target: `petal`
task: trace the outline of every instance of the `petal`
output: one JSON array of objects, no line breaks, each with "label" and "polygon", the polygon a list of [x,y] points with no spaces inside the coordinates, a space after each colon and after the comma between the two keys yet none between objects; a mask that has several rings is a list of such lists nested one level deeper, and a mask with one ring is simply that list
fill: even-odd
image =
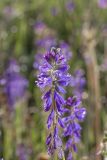
[{"label": "petal", "polygon": [[54,132],[53,138],[54,136],[54,138],[58,136],[58,127],[55,127]]},{"label": "petal", "polygon": [[50,156],[52,156],[54,153],[54,147],[51,145],[50,144],[47,151]]},{"label": "petal", "polygon": [[72,96],[74,97],[69,97],[66,102],[67,105],[72,107],[75,106],[77,107],[78,106],[81,104],[81,100],[79,98],[78,100],[76,96]]},{"label": "petal", "polygon": [[54,148],[58,148],[62,147],[62,141],[60,137],[58,136],[54,138],[54,143],[56,147]]},{"label": "petal", "polygon": [[58,158],[63,159],[64,155],[64,151],[61,149],[59,150],[58,151]]},{"label": "petal", "polygon": [[62,105],[60,104],[56,101],[56,106],[59,113],[60,114],[62,115],[64,112]]},{"label": "petal", "polygon": [[51,94],[51,90],[47,91],[42,97],[43,101],[44,99],[48,99],[49,98]]},{"label": "petal", "polygon": [[75,114],[78,120],[80,121],[84,120],[84,119],[86,115],[86,109],[84,108],[79,108],[79,109],[75,111]]},{"label": "petal", "polygon": [[80,125],[80,124],[77,123],[77,122],[73,122],[75,123],[72,123],[72,127],[74,131],[80,131],[82,129]]},{"label": "petal", "polygon": [[66,149],[68,149],[72,147],[72,145],[73,141],[70,137],[66,143]]},{"label": "petal", "polygon": [[45,101],[44,105],[44,109],[46,112],[50,110],[52,103],[52,98],[50,97]]},{"label": "petal", "polygon": [[66,80],[62,79],[60,80],[58,80],[58,84],[63,86],[67,86],[67,84]]},{"label": "petal", "polygon": [[64,88],[58,85],[57,84],[56,90],[61,93],[65,94],[66,92]]},{"label": "petal", "polygon": [[52,137],[51,133],[50,133],[46,140],[46,144],[49,145],[51,141]]},{"label": "petal", "polygon": [[71,82],[71,75],[69,74],[59,74],[59,77],[58,84],[62,86],[66,86],[70,84]]},{"label": "petal", "polygon": [[76,131],[76,133],[74,133],[74,143],[79,143],[80,141],[80,133],[79,135]]},{"label": "petal", "polygon": [[64,105],[65,104],[65,100],[64,99],[59,93],[55,91],[54,93],[54,97],[55,101],[59,103],[60,104]]},{"label": "petal", "polygon": [[53,109],[48,117],[47,124],[48,130],[51,126],[54,118],[54,112]]},{"label": "petal", "polygon": [[69,68],[69,66],[65,64],[61,65],[58,67],[58,71],[59,70],[63,72],[67,71]]},{"label": "petal", "polygon": [[77,148],[75,144],[72,145],[74,152],[77,152]]},{"label": "petal", "polygon": [[71,117],[69,116],[67,117],[62,118],[62,120],[66,123],[68,123],[71,119]]},{"label": "petal", "polygon": [[69,123],[65,129],[64,134],[63,134],[65,137],[70,135],[70,137],[73,133],[73,127],[71,123],[70,124]]},{"label": "petal", "polygon": [[68,160],[73,160],[73,158],[72,153],[69,153],[67,159]]},{"label": "petal", "polygon": [[60,118],[58,118],[58,122],[61,127],[64,128],[65,126],[64,121]]},{"label": "petal", "polygon": [[45,72],[45,73],[50,69],[53,67],[47,62],[44,63],[44,64],[39,67],[39,69],[41,72]]}]

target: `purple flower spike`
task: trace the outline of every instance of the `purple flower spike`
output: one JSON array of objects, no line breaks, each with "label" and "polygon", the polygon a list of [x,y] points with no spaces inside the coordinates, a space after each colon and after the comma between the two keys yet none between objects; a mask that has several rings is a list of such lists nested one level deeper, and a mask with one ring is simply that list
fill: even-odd
[{"label": "purple flower spike", "polygon": [[63,96],[66,92],[64,88],[62,87],[67,86],[70,84],[71,76],[68,72],[69,66],[67,65],[67,61],[65,57],[66,56],[63,56],[61,49],[52,47],[52,49],[43,56],[44,58],[41,65],[39,66],[39,70],[38,81],[36,82],[38,87],[43,91],[43,95],[42,98],[44,105],[44,110],[47,111],[45,112],[50,111],[47,122],[47,128],[49,129],[49,133],[46,142],[47,146],[49,155],[54,155],[56,149],[57,151],[59,159],[64,157],[64,153],[62,147],[62,141],[59,135],[58,128],[59,127],[64,128],[65,126],[64,119],[63,121],[62,115],[69,110],[66,109],[68,108],[64,108],[64,106],[66,103],[66,102]]}]

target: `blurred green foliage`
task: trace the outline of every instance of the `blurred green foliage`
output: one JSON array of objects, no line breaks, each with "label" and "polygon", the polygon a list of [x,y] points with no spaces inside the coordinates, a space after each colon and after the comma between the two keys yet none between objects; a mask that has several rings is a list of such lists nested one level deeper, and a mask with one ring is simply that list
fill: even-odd
[{"label": "blurred green foliage", "polygon": [[[10,117],[8,119],[8,113],[5,108],[5,105],[1,105],[0,110],[0,118],[3,123],[0,123],[0,130],[1,128],[0,137],[0,156],[5,158],[5,160],[12,160],[18,159],[15,152],[15,149],[17,141],[16,139],[21,138],[22,140],[26,144],[27,148],[32,150],[32,151],[28,159],[31,160],[37,160],[38,154],[45,152],[46,154],[45,136],[46,138],[46,124],[45,126],[46,116],[43,112],[41,100],[41,94],[39,90],[35,85],[35,79],[36,79],[34,75],[35,71],[33,68],[34,56],[36,54],[37,48],[35,45],[36,36],[34,32],[34,25],[38,20],[42,20],[50,28],[55,31],[57,39],[66,41],[70,46],[73,53],[72,61],[70,61],[71,68],[71,72],[77,68],[83,68],[85,71],[87,77],[87,72],[82,52],[83,52],[83,41],[82,33],[83,25],[87,20],[91,28],[95,28],[96,32],[95,40],[97,41],[96,50],[97,59],[99,67],[100,68],[105,56],[105,50],[104,46],[107,45],[107,30],[105,34],[103,34],[103,29],[107,24],[107,9],[103,9],[99,8],[97,4],[97,0],[74,0],[75,6],[73,12],[68,12],[66,8],[66,4],[67,0],[26,0],[1,0],[0,3],[0,73],[3,74],[7,64],[8,60],[12,57],[16,58],[22,67],[21,68],[22,73],[29,79],[28,98],[27,102],[24,104],[22,103],[16,112],[14,118]],[[93,151],[95,146],[95,142],[92,125],[93,121],[92,116],[93,109],[89,104],[90,99],[86,98],[84,101],[84,106],[87,106],[87,116],[83,126],[82,141],[79,148],[79,152],[77,158],[78,160],[85,156],[90,156],[93,160]],[[106,126],[107,118],[107,72],[101,72],[100,76],[101,88],[101,100],[102,107],[100,115],[101,126],[102,134],[103,136],[103,131]],[[53,6],[58,12],[57,16],[52,14],[52,10]],[[86,89],[85,93],[89,96],[88,87],[86,84]],[[13,132],[14,130],[17,134],[18,138],[15,136]],[[23,114],[22,108],[25,109]],[[25,120],[24,124],[21,123]],[[21,116],[25,114],[25,117]]]}]

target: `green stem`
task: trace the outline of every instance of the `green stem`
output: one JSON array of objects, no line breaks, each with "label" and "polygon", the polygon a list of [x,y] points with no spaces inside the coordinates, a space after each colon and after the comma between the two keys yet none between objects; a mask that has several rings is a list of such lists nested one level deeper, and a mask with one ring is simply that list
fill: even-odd
[{"label": "green stem", "polygon": [[54,160],[57,160],[57,155],[55,151],[54,156]]},{"label": "green stem", "polygon": [[63,160],[65,160],[65,156],[63,156]]}]

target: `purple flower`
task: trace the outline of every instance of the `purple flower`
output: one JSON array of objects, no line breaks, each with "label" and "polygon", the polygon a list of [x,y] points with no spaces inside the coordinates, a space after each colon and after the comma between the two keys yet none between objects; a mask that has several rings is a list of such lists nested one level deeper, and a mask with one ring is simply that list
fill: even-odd
[{"label": "purple flower", "polygon": [[[51,50],[46,53],[43,57],[41,65],[39,67],[39,73],[37,77],[38,79],[36,82],[37,86],[40,88],[43,93],[42,99],[43,101],[44,110],[45,112],[49,112],[49,115],[47,121],[47,127],[49,130],[48,136],[46,140],[46,142],[48,150],[49,155],[53,157],[55,150],[57,150],[58,156],[61,160],[64,156],[64,153],[62,147],[62,141],[59,135],[59,127],[61,127],[64,131],[62,136],[67,137],[66,148],[69,151],[68,160],[71,158],[71,160],[72,160],[72,155],[70,152],[71,150],[77,153],[77,149],[76,144],[80,142],[80,137],[81,129],[82,129],[79,123],[80,122],[84,120],[86,113],[86,109],[83,107],[81,107],[82,103],[81,102],[81,93],[83,92],[83,88],[85,83],[84,75],[82,70],[78,70],[76,71],[74,76],[72,76],[68,73],[69,67],[66,61],[70,59],[70,54],[67,53],[70,51],[68,45],[65,43],[63,43],[62,47],[66,48],[64,53],[61,49],[52,47]],[[63,96],[66,92],[64,87],[69,86],[67,85],[71,85],[73,88],[73,92],[77,96],[69,97],[66,102]],[[65,105],[67,105],[66,109]]]},{"label": "purple flower", "polygon": [[15,8],[10,5],[8,5],[4,7],[2,12],[4,16],[4,19],[5,17],[7,21],[8,19],[8,21],[13,19],[18,16],[18,13],[15,9]]},{"label": "purple flower", "polygon": [[67,58],[65,59],[70,60],[72,57],[72,53],[69,46],[66,42],[62,41],[60,43],[60,48],[62,49],[63,55]]},{"label": "purple flower", "polygon": [[54,119],[54,112],[53,109],[48,117],[47,123],[48,129],[50,128]]},{"label": "purple flower", "polygon": [[37,53],[34,58],[35,60],[33,64],[34,69],[38,69],[41,64],[42,64],[43,58],[43,54],[41,53]]},{"label": "purple flower", "polygon": [[86,82],[86,80],[84,76],[84,71],[81,69],[77,70],[76,70],[73,77],[72,78],[71,85],[73,88],[73,94],[77,96],[78,98],[82,99],[82,93],[83,93]]},{"label": "purple flower", "polygon": [[58,122],[61,127],[64,128],[65,126],[64,121],[60,118],[58,118]]},{"label": "purple flower", "polygon": [[67,158],[67,160],[73,160],[72,152],[71,154],[70,152]]},{"label": "purple flower", "polygon": [[[69,157],[73,157],[72,156],[72,151],[77,152],[77,149],[76,144],[80,142],[80,137],[81,139],[80,133],[82,128],[81,127],[79,123],[79,122],[83,121],[86,115],[86,109],[83,107],[81,107],[81,103],[80,99],[79,99],[76,97],[70,97],[68,98],[66,103],[69,108],[69,112],[68,116],[64,119],[65,121],[65,125],[66,127],[64,129],[64,134],[63,132],[64,137],[68,137],[68,139],[66,143],[66,149],[69,151],[68,159],[68,160],[70,159]],[[72,160],[72,158],[71,159]]]},{"label": "purple flower", "polygon": [[36,40],[36,45],[39,46],[39,47],[44,49],[47,50],[56,45],[56,38],[55,40],[52,36],[49,36],[42,38],[42,40],[40,39]]},{"label": "purple flower", "polygon": [[28,160],[29,158],[28,154],[28,150],[25,146],[24,144],[19,144],[17,148],[16,154],[19,160]]},{"label": "purple flower", "polygon": [[107,8],[107,0],[98,0],[98,3],[99,7],[104,9]]},{"label": "purple flower", "polygon": [[28,85],[28,81],[20,74],[20,68],[16,61],[14,60],[12,60],[10,61],[4,76],[5,82],[4,86],[4,90],[7,96],[9,105],[12,109],[13,107],[18,100],[22,99],[25,94],[26,89]]},{"label": "purple flower", "polygon": [[68,111],[65,107],[64,109],[65,101],[63,95],[66,93],[64,88],[62,87],[69,85],[71,76],[68,72],[69,66],[67,65],[67,61],[66,59],[59,48],[51,48],[51,50],[47,52],[44,56],[44,58],[41,65],[39,66],[39,70],[38,79],[36,82],[38,87],[42,90],[43,94],[42,98],[44,106],[44,110],[50,112],[48,118],[47,122],[47,126],[50,131],[47,138],[46,142],[48,149],[48,151],[49,155],[53,155],[55,151],[56,150],[57,150],[59,159],[60,158],[64,156],[64,154],[62,148],[62,142],[60,136],[59,138],[59,134],[58,127],[64,128],[65,126],[62,116],[66,111]]},{"label": "purple flower", "polygon": [[66,3],[65,8],[66,6],[66,10],[69,12],[72,12],[74,10],[75,6],[73,1],[72,0],[68,0]]},{"label": "purple flower", "polygon": [[45,22],[44,24],[42,21],[39,21],[35,23],[34,26],[34,30],[38,35],[42,35],[41,34],[46,28]]}]

